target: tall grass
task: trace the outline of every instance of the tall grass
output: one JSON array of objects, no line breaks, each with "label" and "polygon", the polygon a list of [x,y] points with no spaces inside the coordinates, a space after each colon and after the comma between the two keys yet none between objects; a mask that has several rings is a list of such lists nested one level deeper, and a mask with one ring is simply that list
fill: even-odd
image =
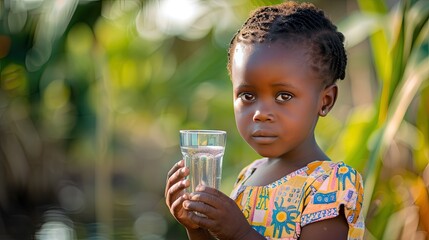
[{"label": "tall grass", "polygon": [[[367,218],[368,239],[429,239],[429,221],[427,217],[429,213],[428,182],[427,176],[429,155],[428,126],[429,119],[428,96],[429,64],[429,1],[420,0],[408,1],[401,1],[389,11],[385,3],[380,0],[358,0],[361,12],[351,17],[345,21],[344,28],[348,39],[366,40],[361,34],[366,34],[370,41],[376,74],[380,88],[376,100],[372,106],[375,112],[371,119],[361,129],[360,137],[349,141],[354,141],[345,161],[354,166],[358,166],[363,173],[365,181],[365,200],[363,208]],[[350,121],[344,131],[350,131],[354,123]],[[362,28],[364,23],[367,31],[355,31]],[[354,40],[353,45],[360,42]]]}]

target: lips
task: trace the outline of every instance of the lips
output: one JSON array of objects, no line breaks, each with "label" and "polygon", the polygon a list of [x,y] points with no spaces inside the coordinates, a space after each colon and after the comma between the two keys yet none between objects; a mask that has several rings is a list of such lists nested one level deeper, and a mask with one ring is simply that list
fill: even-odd
[{"label": "lips", "polygon": [[251,137],[254,142],[260,144],[270,144],[274,142],[278,137],[276,134],[270,131],[264,130],[257,130],[253,132],[252,131]]}]

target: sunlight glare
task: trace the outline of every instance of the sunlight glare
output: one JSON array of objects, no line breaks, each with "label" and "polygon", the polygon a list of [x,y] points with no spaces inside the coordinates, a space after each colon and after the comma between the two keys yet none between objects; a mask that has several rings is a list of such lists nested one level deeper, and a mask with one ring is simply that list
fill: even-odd
[{"label": "sunlight glare", "polygon": [[158,23],[161,28],[168,32],[175,34],[180,33],[184,31],[190,27],[202,14],[204,8],[198,1],[194,0],[163,0],[160,5]]}]

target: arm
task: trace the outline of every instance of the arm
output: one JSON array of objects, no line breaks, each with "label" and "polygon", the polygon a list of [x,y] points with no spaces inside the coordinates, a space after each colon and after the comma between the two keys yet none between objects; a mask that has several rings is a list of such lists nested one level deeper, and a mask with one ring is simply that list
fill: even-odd
[{"label": "arm", "polygon": [[344,210],[341,205],[339,216],[333,218],[312,223],[307,225],[302,228],[301,234],[299,240],[310,240],[314,239],[323,240],[338,240],[342,239],[346,240],[348,237],[348,224],[344,214]]}]

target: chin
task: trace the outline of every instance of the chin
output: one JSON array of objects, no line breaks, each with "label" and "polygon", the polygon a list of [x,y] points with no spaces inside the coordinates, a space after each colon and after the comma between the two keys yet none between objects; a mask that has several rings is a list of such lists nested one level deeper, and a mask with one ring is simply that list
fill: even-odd
[{"label": "chin", "polygon": [[267,158],[278,158],[280,155],[273,152],[274,151],[265,150],[255,149],[256,152],[261,156]]},{"label": "chin", "polygon": [[267,158],[277,158],[282,155],[282,153],[278,151],[281,150],[277,148],[271,144],[259,144],[249,141],[247,142],[252,149],[261,156]]}]

